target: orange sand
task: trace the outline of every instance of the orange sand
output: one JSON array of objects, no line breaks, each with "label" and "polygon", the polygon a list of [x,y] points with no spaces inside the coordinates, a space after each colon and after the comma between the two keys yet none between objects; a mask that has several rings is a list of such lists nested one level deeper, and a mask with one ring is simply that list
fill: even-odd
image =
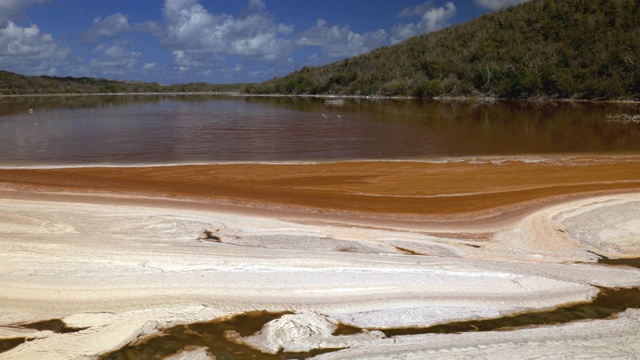
[{"label": "orange sand", "polygon": [[440,163],[408,162],[351,162],[304,164],[224,164],[193,166],[35,169],[0,169],[0,182],[32,192],[37,191],[107,192],[123,194],[156,195],[205,199],[219,199],[252,206],[293,209],[311,209],[315,212],[355,212],[378,216],[391,216],[418,219],[443,219],[462,218],[487,221],[492,216],[504,216],[508,209],[512,214],[526,205],[547,203],[555,199],[615,191],[627,191],[640,189],[640,159],[631,157],[613,158],[573,158],[562,164],[547,162],[529,163],[517,160],[509,160],[496,164],[490,162],[478,163],[467,161]]}]

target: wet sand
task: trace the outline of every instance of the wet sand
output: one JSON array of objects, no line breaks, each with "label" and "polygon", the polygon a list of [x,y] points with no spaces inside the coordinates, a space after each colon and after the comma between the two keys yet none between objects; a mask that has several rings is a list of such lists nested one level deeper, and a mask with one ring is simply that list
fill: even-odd
[{"label": "wet sand", "polygon": [[376,217],[427,220],[431,218],[439,222],[450,220],[479,220],[484,223],[492,217],[534,204],[544,204],[562,198],[613,191],[636,190],[640,188],[640,157],[580,157],[525,159],[493,158],[438,162],[350,162],[291,164],[270,164],[258,163],[145,167],[96,167],[37,169],[0,169],[0,183],[8,183],[30,192],[55,191],[68,191],[86,194],[105,192],[121,194],[224,200],[228,202],[267,208],[271,210],[288,209],[328,213],[366,214],[364,217]]},{"label": "wet sand", "polygon": [[[501,332],[385,337],[377,333],[332,336],[329,330],[334,323],[377,329],[432,325],[468,319],[490,318],[590,300],[601,287],[640,287],[640,270],[628,267],[599,265],[597,254],[613,258],[640,258],[640,159],[633,157],[582,157],[531,162],[514,159],[491,159],[436,163],[408,162],[365,162],[313,164],[239,164],[130,168],[2,169],[0,175],[0,339],[31,339],[1,354],[5,359],[94,357],[170,326],[255,310],[291,311],[295,314],[252,337],[235,337],[235,341],[268,351],[301,351],[333,346],[351,348],[318,356],[322,358],[422,358],[456,358],[497,355],[493,358],[511,358],[534,351],[534,345],[553,342],[559,358],[569,358],[561,344],[570,344],[574,351],[617,358],[637,351],[640,314],[632,309],[613,319]],[[65,333],[23,327],[19,324],[60,318],[67,327],[81,330]],[[609,336],[593,342],[596,329],[611,329]]]}]

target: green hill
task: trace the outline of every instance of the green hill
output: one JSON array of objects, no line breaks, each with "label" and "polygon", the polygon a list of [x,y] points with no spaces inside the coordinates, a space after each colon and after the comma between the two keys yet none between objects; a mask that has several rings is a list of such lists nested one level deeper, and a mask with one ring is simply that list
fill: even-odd
[{"label": "green hill", "polygon": [[166,86],[156,83],[108,80],[84,77],[80,78],[68,77],[34,76],[26,76],[0,70],[0,95],[43,94],[89,94],[112,93],[144,93],[167,92],[218,92],[239,91],[243,89],[244,84],[215,85],[203,83],[191,83]]},{"label": "green hill", "polygon": [[591,99],[619,99],[640,98],[640,0],[535,0],[481,17],[464,24],[409,39],[402,43],[321,67],[306,67],[287,76],[247,87],[249,93],[316,94],[407,96],[429,97],[440,95],[486,95],[504,98],[518,98],[539,97]]},{"label": "green hill", "polygon": [[305,67],[286,76],[258,84],[213,85],[204,83],[194,83],[166,86],[156,83],[128,82],[89,78],[26,76],[0,71],[0,94],[10,94],[186,92],[244,91],[251,94],[312,94],[402,96],[430,97],[443,95],[454,96],[492,96],[502,98],[527,98],[532,97],[604,100],[609,99],[640,99],[640,0],[533,0],[524,4],[486,15],[463,24],[409,39],[399,44],[320,67]]}]

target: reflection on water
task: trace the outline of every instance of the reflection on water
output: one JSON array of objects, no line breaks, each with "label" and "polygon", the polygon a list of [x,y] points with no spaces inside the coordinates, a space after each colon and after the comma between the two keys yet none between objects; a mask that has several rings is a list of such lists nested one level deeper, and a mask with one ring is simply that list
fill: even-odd
[{"label": "reflection on water", "polygon": [[634,115],[640,113],[640,104],[624,104],[496,102],[492,103],[347,100],[342,106],[328,105],[320,98],[275,98],[192,96],[95,96],[91,97],[0,98],[0,165],[131,164],[158,163],[202,163],[232,161],[310,161],[364,159],[433,159],[453,157],[544,154],[633,153],[640,151],[640,123],[609,121],[612,114]]}]

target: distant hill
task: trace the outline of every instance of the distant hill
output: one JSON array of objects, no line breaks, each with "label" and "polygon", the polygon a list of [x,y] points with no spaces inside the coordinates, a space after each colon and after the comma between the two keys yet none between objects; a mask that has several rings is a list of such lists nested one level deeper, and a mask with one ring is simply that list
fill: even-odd
[{"label": "distant hill", "polygon": [[163,92],[215,92],[240,91],[245,86],[241,84],[215,85],[203,83],[190,83],[166,86],[156,83],[135,82],[110,80],[83,77],[79,78],[70,77],[26,76],[0,70],[0,95],[41,94],[88,94],[111,93],[140,93]]},{"label": "distant hill", "polygon": [[600,99],[640,98],[640,0],[534,0],[524,4],[480,17],[464,24],[409,39],[397,45],[381,48],[369,53],[320,67],[306,67],[287,76],[247,87],[247,92],[256,93],[365,95],[430,97],[440,95],[486,95],[504,98],[548,97],[555,98]]},{"label": "distant hill", "polygon": [[258,84],[213,85],[204,83],[192,83],[166,86],[156,83],[128,82],[90,78],[25,76],[0,70],[0,94],[9,94],[191,92],[242,91],[252,94],[318,94],[434,97],[439,96],[492,96],[500,98],[569,98],[599,100],[614,99],[640,99],[640,0],[533,0],[524,4],[486,15],[463,24],[409,39],[399,44],[320,67],[305,67],[286,76]]}]

